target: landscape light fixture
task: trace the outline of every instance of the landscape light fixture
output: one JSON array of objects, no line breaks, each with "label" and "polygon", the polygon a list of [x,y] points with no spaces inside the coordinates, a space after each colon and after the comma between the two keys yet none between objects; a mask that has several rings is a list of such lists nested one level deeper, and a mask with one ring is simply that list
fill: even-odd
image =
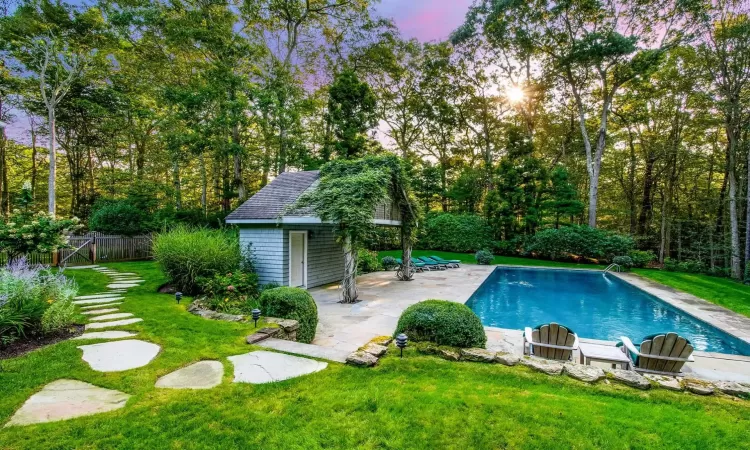
[{"label": "landscape light fixture", "polygon": [[175,297],[177,304],[180,304],[180,302],[182,298],[182,292],[179,292],[179,291],[175,293]]},{"label": "landscape light fixture", "polygon": [[260,310],[256,308],[251,311],[252,315],[252,317],[255,323],[255,327],[257,328],[257,322],[260,317],[261,313],[261,311]]},{"label": "landscape light fixture", "polygon": [[400,356],[402,359],[403,355],[403,349],[406,347],[408,342],[408,338],[406,334],[402,333],[396,337],[396,345],[400,350]]}]

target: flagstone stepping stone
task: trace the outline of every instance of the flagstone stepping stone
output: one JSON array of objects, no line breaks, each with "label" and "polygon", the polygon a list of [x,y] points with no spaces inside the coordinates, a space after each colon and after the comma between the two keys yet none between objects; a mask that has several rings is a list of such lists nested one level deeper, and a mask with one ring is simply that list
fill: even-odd
[{"label": "flagstone stepping stone", "polygon": [[119,339],[133,337],[138,334],[125,331],[102,331],[100,332],[95,332],[85,333],[72,339],[77,340],[104,339]]},{"label": "flagstone stepping stone", "polygon": [[104,372],[115,372],[133,369],[145,366],[155,358],[161,349],[158,345],[148,342],[133,339],[78,346],[83,352],[82,359],[90,365],[93,370]]},{"label": "flagstone stepping stone", "polygon": [[158,379],[155,386],[159,388],[184,389],[209,389],[219,385],[221,383],[224,372],[223,364],[218,361],[200,361],[166,375]]},{"label": "flagstone stepping stone", "polygon": [[144,319],[136,318],[132,318],[130,319],[126,319],[107,322],[100,322],[90,323],[85,325],[85,330],[98,329],[108,328],[128,325],[140,322]]},{"label": "flagstone stepping stone", "polygon": [[82,311],[81,314],[88,315],[94,315],[111,313],[119,311],[119,309],[117,308],[106,308],[104,309],[98,309],[87,311]]},{"label": "flagstone stepping stone", "polygon": [[81,300],[98,299],[104,298],[117,297],[118,295],[117,293],[113,293],[108,293],[95,294],[89,295],[77,296],[73,299],[77,300]]},{"label": "flagstone stepping stone", "polygon": [[92,310],[92,309],[108,307],[122,304],[122,302],[113,302],[115,303],[100,304],[96,304],[88,306],[83,306],[82,305],[81,310]]},{"label": "flagstone stepping stone", "polygon": [[111,288],[127,288],[136,287],[139,285],[136,283],[112,283],[114,284],[110,284],[106,287]]},{"label": "flagstone stepping stone", "polygon": [[124,299],[124,296],[117,296],[104,298],[84,300],[76,300],[72,302],[73,304],[80,305],[102,304]]},{"label": "flagstone stepping stone", "polygon": [[326,368],[329,363],[284,354],[265,351],[255,351],[250,353],[228,357],[234,366],[234,383],[243,383],[261,384],[285,380],[320,371]]},{"label": "flagstone stepping stone", "polygon": [[92,321],[106,321],[118,319],[122,319],[130,317],[134,317],[132,313],[114,313],[112,314],[107,314],[99,316],[88,318]]},{"label": "flagstone stepping stone", "polygon": [[84,265],[82,266],[67,266],[66,265],[65,270],[71,270],[90,269],[97,269],[101,267],[97,265]]},{"label": "flagstone stepping stone", "polygon": [[102,388],[82,381],[62,379],[49,383],[40,391],[30,397],[13,416],[5,427],[26,425],[58,421],[106,412],[124,407],[130,396],[120,391]]}]

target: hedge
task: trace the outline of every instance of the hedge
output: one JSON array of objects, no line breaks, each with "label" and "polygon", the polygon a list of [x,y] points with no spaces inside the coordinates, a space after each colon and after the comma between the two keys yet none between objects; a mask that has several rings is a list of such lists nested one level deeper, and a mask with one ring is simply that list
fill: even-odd
[{"label": "hedge", "polygon": [[394,336],[404,332],[413,341],[427,341],[442,345],[466,348],[485,347],[487,339],[484,328],[478,316],[468,307],[464,304],[442,300],[427,300],[415,304],[407,308],[400,317]]},{"label": "hedge", "polygon": [[441,213],[428,216],[425,221],[420,234],[418,248],[423,248],[453,252],[466,253],[475,252],[482,249],[492,247],[493,242],[491,229],[483,218],[478,215]]}]

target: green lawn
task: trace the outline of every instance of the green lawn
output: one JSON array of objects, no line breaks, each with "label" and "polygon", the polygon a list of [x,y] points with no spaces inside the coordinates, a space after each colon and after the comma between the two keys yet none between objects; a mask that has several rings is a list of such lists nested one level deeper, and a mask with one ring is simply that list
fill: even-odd
[{"label": "green lawn", "polygon": [[[586,268],[597,269],[601,269],[607,267],[603,265],[587,264],[582,264],[526,258],[506,256],[495,256],[493,260],[493,264],[499,264],[525,266],[556,267]],[[412,253],[414,257],[435,255],[447,259],[456,259],[468,264],[477,264],[473,253],[459,253],[429,250],[414,250]],[[402,254],[401,250],[391,250],[387,251],[382,251],[378,252],[379,260],[386,256],[391,256],[396,258],[400,258]]]},{"label": "green lawn", "polygon": [[750,287],[728,279],[699,274],[680,273],[648,269],[635,269],[634,272],[642,276],[671,287],[691,294],[744,315],[750,317]]},{"label": "green lawn", "polygon": [[[259,448],[307,449],[322,448],[448,448],[471,449],[496,448],[609,448],[676,449],[745,448],[750,430],[750,402],[656,390],[643,392],[615,385],[586,386],[567,377],[548,377],[521,367],[448,362],[407,349],[403,359],[388,355],[375,369],[360,369],[333,363],[323,372],[283,382],[257,386],[231,383],[232,366],[225,357],[253,350],[242,339],[253,330],[252,325],[209,321],[186,313],[184,305],[176,305],[172,296],[153,293],[164,279],[153,263],[110,264],[119,270],[137,272],[149,281],[141,287],[130,290],[122,309],[146,319],[128,328],[139,332],[139,338],[162,345],[162,352],[146,367],[125,372],[104,374],[92,371],[82,360],[74,342],[63,342],[18,358],[0,362],[0,422],[4,423],[27,397],[47,383],[60,378],[72,378],[123,391],[132,395],[125,409],[69,421],[26,427],[0,429],[0,448],[66,449]],[[206,391],[156,390],[153,385],[158,377],[190,363],[211,357],[221,360],[226,368],[223,385]],[[68,271],[82,284],[82,294],[103,290],[105,281],[93,271]]]}]

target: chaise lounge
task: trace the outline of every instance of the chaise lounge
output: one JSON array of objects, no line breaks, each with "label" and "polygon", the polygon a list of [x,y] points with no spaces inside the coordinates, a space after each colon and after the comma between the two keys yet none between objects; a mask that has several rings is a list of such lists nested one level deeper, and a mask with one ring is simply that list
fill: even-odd
[{"label": "chaise lounge", "polygon": [[651,335],[644,338],[640,345],[634,345],[628,337],[623,336],[618,344],[631,360],[631,368],[638,372],[675,376],[681,373],[682,368],[686,362],[693,362],[692,353],[694,349],[689,340],[671,332]]},{"label": "chaise lounge", "polygon": [[533,329],[526,326],[523,337],[524,343],[524,354],[549,359],[563,361],[567,361],[571,359],[573,351],[578,349],[579,342],[578,337],[575,332],[564,326],[551,322],[552,323],[539,325]]},{"label": "chaise lounge", "polygon": [[438,256],[432,255],[430,258],[449,267],[453,267],[456,268],[460,267],[461,260],[447,260],[442,258]]},{"label": "chaise lounge", "polygon": [[423,264],[428,270],[445,270],[446,268],[447,267],[436,262],[427,261],[418,259],[416,258],[412,258],[411,260],[415,265],[419,263],[419,264]]}]

